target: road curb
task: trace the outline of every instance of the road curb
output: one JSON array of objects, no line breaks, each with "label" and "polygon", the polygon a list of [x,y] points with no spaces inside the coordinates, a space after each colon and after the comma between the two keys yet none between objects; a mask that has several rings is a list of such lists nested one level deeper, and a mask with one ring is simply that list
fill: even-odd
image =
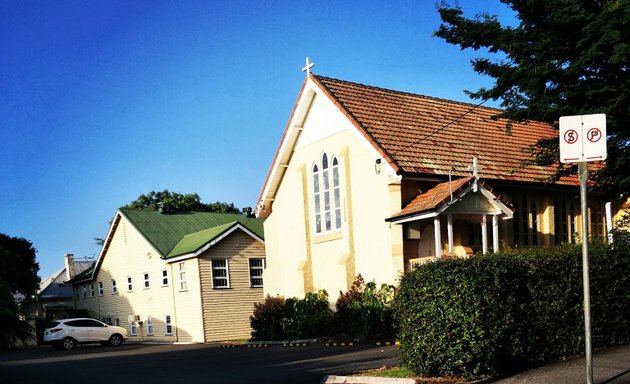
[{"label": "road curb", "polygon": [[415,380],[410,378],[389,378],[381,377],[359,376],[343,376],[329,375],[325,376],[321,383],[324,384],[415,384]]}]

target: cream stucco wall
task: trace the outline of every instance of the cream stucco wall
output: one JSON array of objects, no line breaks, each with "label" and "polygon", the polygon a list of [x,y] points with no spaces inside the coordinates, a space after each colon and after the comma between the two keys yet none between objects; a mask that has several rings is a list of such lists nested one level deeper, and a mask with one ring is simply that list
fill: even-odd
[{"label": "cream stucco wall", "polygon": [[[397,179],[387,164],[382,164],[380,172],[376,171],[375,162],[379,155],[359,132],[325,95],[319,94],[313,100],[303,125],[303,130],[296,144],[285,174],[275,196],[270,214],[265,222],[267,269],[265,273],[265,294],[303,297],[306,291],[327,290],[333,302],[340,291],[346,291],[356,274],[361,274],[366,281],[394,284],[403,269],[402,230],[401,226],[390,225],[384,221],[400,208],[400,187]],[[339,160],[342,222],[341,230],[316,235],[315,228],[312,170],[313,164],[318,163],[321,168],[322,153],[327,153],[331,165],[334,156]]]}]

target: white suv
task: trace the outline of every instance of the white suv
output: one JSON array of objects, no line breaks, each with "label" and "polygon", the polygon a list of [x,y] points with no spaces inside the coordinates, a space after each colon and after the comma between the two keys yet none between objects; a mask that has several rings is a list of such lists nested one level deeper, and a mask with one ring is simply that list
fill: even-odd
[{"label": "white suv", "polygon": [[111,326],[97,320],[88,318],[71,318],[53,321],[49,324],[44,331],[43,341],[58,349],[64,349],[69,350],[74,348],[77,343],[99,343],[106,345],[118,346],[122,344],[127,337],[127,330],[118,326]]}]

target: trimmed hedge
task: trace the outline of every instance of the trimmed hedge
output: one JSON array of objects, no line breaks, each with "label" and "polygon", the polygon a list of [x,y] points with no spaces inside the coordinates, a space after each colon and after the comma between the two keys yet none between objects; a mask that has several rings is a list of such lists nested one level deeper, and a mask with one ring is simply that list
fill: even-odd
[{"label": "trimmed hedge", "polygon": [[[583,296],[581,246],[566,245],[550,249],[529,249],[500,254],[478,255],[468,259],[449,259],[423,265],[403,277],[393,305],[401,343],[400,354],[403,364],[418,374],[429,375],[461,375],[469,378],[489,376],[506,373],[584,351]],[[593,348],[597,348],[630,343],[630,249],[622,245],[615,249],[594,242],[589,248],[590,258],[592,333]]]}]

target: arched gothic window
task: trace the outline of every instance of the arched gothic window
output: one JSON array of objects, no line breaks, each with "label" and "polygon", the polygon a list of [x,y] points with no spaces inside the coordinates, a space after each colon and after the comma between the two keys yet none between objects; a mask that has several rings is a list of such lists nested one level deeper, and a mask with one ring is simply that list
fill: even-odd
[{"label": "arched gothic window", "polygon": [[328,232],[332,230],[331,213],[330,186],[328,157],[325,152],[322,157],[322,175],[323,187],[324,209],[324,215],[325,231]]},{"label": "arched gothic window", "polygon": [[334,212],[334,223],[335,229],[341,229],[341,196],[339,176],[339,165],[338,160],[335,156],[332,163],[333,181]]},{"label": "arched gothic window", "polygon": [[334,156],[331,157],[332,161],[329,162],[328,154],[324,153],[321,158],[321,171],[317,163],[312,166],[312,172],[315,226],[315,233],[318,234],[341,230],[342,221],[341,214],[341,192],[340,179],[339,160]]},{"label": "arched gothic window", "polygon": [[322,233],[321,214],[320,194],[319,175],[319,170],[317,164],[315,164],[312,169],[313,181],[314,210],[315,212],[315,221],[316,233]]}]

